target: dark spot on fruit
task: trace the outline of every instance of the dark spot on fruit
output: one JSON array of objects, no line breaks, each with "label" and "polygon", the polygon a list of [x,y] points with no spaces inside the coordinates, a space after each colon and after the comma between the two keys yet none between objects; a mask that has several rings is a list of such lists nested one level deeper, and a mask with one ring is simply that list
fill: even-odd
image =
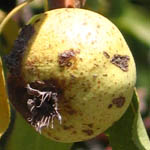
[{"label": "dark spot on fruit", "polygon": [[76,131],[72,131],[72,134],[76,134],[78,132]]},{"label": "dark spot on fruit", "polygon": [[80,75],[83,75],[83,72],[81,72]]},{"label": "dark spot on fruit", "polygon": [[91,136],[93,134],[93,130],[89,129],[85,130],[87,129],[81,131],[89,136]]},{"label": "dark spot on fruit", "polygon": [[81,63],[83,60],[81,57],[80,59]]},{"label": "dark spot on fruit", "polygon": [[34,24],[38,23],[41,19],[39,17],[34,23]]},{"label": "dark spot on fruit", "polygon": [[56,137],[54,137],[54,139],[60,141],[60,138]]},{"label": "dark spot on fruit", "polygon": [[72,125],[68,126],[64,125],[63,128],[65,130],[69,130],[73,128],[73,126]]},{"label": "dark spot on fruit", "polygon": [[59,110],[59,100],[63,99],[63,93],[61,87],[62,84],[60,83],[55,79],[51,79],[44,81],[36,81],[29,84],[24,81],[22,77],[16,76],[14,76],[11,74],[8,75],[7,83],[9,99],[16,109],[25,119],[30,124],[40,133],[41,129],[50,125],[53,129],[53,119],[56,118],[61,122],[61,116]]},{"label": "dark spot on fruit", "polygon": [[121,69],[122,70],[126,72],[128,71],[128,61],[130,60],[129,56],[125,55],[124,56],[118,55],[114,55],[112,59],[111,58],[111,63],[115,65]]},{"label": "dark spot on fruit", "polygon": [[59,54],[58,58],[58,62],[61,67],[68,66],[66,67],[70,67],[72,64],[71,60],[75,57],[75,53],[74,50],[70,49],[72,50],[67,50],[60,54]]},{"label": "dark spot on fruit", "polygon": [[61,116],[58,111],[58,94],[54,92],[50,91],[43,90],[43,91],[38,90],[31,87],[30,84],[27,84],[27,92],[29,96],[28,100],[27,101],[27,106],[31,114],[31,115],[28,119],[29,122],[36,130],[37,131],[41,133],[41,129],[45,127],[49,127],[50,123],[51,124],[51,128],[53,128],[53,124],[54,118],[57,118],[61,124]]},{"label": "dark spot on fruit", "polygon": [[46,132],[48,136],[51,136],[51,133],[50,132]]},{"label": "dark spot on fruit", "polygon": [[99,79],[97,82],[99,85],[101,83]]},{"label": "dark spot on fruit", "polygon": [[125,97],[117,97],[119,98],[114,98],[112,101],[113,104],[117,106],[116,107],[120,108],[121,107],[124,105],[125,101]]},{"label": "dark spot on fruit", "polygon": [[112,108],[112,106],[114,105],[110,104],[108,105],[108,109]]},{"label": "dark spot on fruit", "polygon": [[22,29],[17,39],[15,40],[14,45],[11,52],[10,53],[10,54],[4,57],[4,60],[8,69],[11,74],[16,75],[20,74],[22,59],[23,55],[29,40],[30,40],[35,31],[34,30],[33,26],[31,25],[25,25]]},{"label": "dark spot on fruit", "polygon": [[103,74],[104,78],[105,77],[109,76],[107,74]]},{"label": "dark spot on fruit", "polygon": [[97,25],[97,28],[100,28],[100,25]]},{"label": "dark spot on fruit", "polygon": [[93,123],[89,123],[91,124],[87,124],[89,128],[93,128]]},{"label": "dark spot on fruit", "polygon": [[110,56],[105,50],[103,53],[105,57],[109,59],[110,57]]},{"label": "dark spot on fruit", "polygon": [[76,110],[74,110],[71,106],[67,105],[65,105],[65,111],[70,115],[75,115],[77,113]]}]

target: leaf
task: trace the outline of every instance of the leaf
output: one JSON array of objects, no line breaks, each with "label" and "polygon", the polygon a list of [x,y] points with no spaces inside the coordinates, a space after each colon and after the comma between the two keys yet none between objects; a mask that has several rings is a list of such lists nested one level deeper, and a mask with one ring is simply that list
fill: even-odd
[{"label": "leaf", "polygon": [[46,138],[38,133],[28,124],[26,122],[20,115],[20,114],[17,113],[15,123],[11,134],[7,140],[7,141],[6,145],[5,150],[49,150],[47,149],[54,150],[70,150],[70,149],[72,145],[71,143],[68,144],[56,142],[52,141],[47,138]]},{"label": "leaf", "polygon": [[139,8],[141,7],[136,7],[136,6],[129,3],[126,7],[125,11],[124,11],[123,15],[116,20],[114,20],[118,27],[131,35],[135,36],[137,38],[142,42],[147,45],[150,46],[150,20],[149,13],[145,12],[144,9]]},{"label": "leaf", "polygon": [[133,102],[134,106],[132,107],[136,108],[137,112],[136,110],[136,114],[133,124],[133,132],[132,130],[133,137],[132,135],[134,143],[142,150],[149,150],[150,148],[150,142],[148,137],[143,123],[142,118],[140,114],[140,111],[139,106],[137,101],[138,97],[136,92],[135,91],[136,96],[135,94],[136,98],[133,99]]},{"label": "leaf", "polygon": [[8,102],[8,99],[5,87],[5,83],[3,71],[1,57],[0,59],[0,137],[2,136],[8,127],[10,120],[10,110]]},{"label": "leaf", "polygon": [[11,11],[9,13],[5,18],[0,25],[0,35],[2,33],[3,29],[10,19],[19,11],[33,1],[34,0],[27,0],[23,2],[17,6]]},{"label": "leaf", "polygon": [[106,131],[106,135],[107,133],[112,147],[113,149],[114,150],[149,150],[150,148],[150,142],[141,118],[141,113],[140,115],[138,99],[136,92],[135,90],[134,93],[132,101],[130,105],[125,113],[122,118],[118,121],[110,128]]}]

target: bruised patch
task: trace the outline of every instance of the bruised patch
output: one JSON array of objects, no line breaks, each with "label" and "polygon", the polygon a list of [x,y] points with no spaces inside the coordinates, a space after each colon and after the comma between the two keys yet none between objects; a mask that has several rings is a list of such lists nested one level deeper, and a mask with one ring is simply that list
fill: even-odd
[{"label": "bruised patch", "polygon": [[126,56],[118,55],[114,55],[112,59],[111,58],[111,63],[115,65],[121,69],[122,70],[126,72],[128,71],[128,61],[130,60],[129,56],[125,55]]},{"label": "bruised patch", "polygon": [[64,52],[60,54],[59,54],[58,58],[58,62],[61,67],[68,66],[66,67],[70,67],[72,64],[71,59],[75,57],[75,53],[74,50],[70,49],[72,50],[67,50]]},{"label": "bruised patch", "polygon": [[109,59],[110,57],[110,56],[105,50],[103,53],[106,58]]},{"label": "bruised patch", "polygon": [[120,98],[116,98],[112,100],[112,102],[115,106],[116,104],[116,107],[120,108],[121,107],[124,105],[125,101],[125,97],[118,97]]},{"label": "bruised patch", "polygon": [[29,84],[24,81],[22,77],[16,76],[9,74],[8,77],[7,82],[9,99],[16,109],[23,116],[26,121],[36,129],[36,131],[41,132],[41,129],[47,127],[51,126],[53,129],[53,120],[56,118],[61,124],[61,117],[59,113],[60,111],[59,105],[60,103],[58,105],[59,100],[62,99],[63,95],[63,90],[57,79],[52,79],[41,81],[36,81],[32,82]]},{"label": "bruised patch", "polygon": [[29,123],[33,126],[35,127],[36,131],[40,132],[41,134],[41,130],[43,127],[47,127],[48,129],[50,122],[51,124],[51,128],[53,128],[53,124],[54,118],[57,118],[61,124],[61,116],[58,111],[58,100],[57,93],[50,91],[40,91],[31,87],[30,88],[30,84],[27,84],[27,92],[30,97],[27,101],[27,106],[31,114],[31,115],[28,119]]},{"label": "bruised patch", "polygon": [[93,123],[89,123],[91,124],[87,124],[89,128],[93,128]]},{"label": "bruised patch", "polygon": [[85,130],[87,129],[81,131],[89,136],[93,135],[94,131],[93,133],[93,130],[89,129]]},{"label": "bruised patch", "polygon": [[108,105],[108,109],[112,108],[112,106],[114,105],[110,104]]},{"label": "bruised patch", "polygon": [[65,130],[70,130],[74,127],[72,125],[68,126],[64,125],[63,128]]},{"label": "bruised patch", "polygon": [[10,73],[14,75],[18,75],[20,73],[21,65],[22,58],[27,45],[29,40],[30,40],[35,31],[34,30],[33,26],[31,25],[25,25],[22,29],[17,39],[15,40],[13,48],[9,55],[5,56],[4,59],[5,62],[8,69]]}]

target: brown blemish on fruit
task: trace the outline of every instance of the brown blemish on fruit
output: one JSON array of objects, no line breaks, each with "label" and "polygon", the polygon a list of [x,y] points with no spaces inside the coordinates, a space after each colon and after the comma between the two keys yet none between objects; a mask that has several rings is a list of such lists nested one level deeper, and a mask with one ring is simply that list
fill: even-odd
[{"label": "brown blemish on fruit", "polygon": [[56,137],[54,137],[55,140],[60,141],[60,138]]},{"label": "brown blemish on fruit", "polygon": [[48,136],[51,136],[51,133],[50,132],[46,132]]},{"label": "brown blemish on fruit", "polygon": [[116,107],[120,108],[121,107],[124,105],[125,101],[125,97],[117,97],[119,98],[114,98],[112,101],[113,104],[117,106]]},{"label": "brown blemish on fruit", "polygon": [[65,110],[66,113],[70,115],[75,115],[77,113],[76,110],[73,109],[69,104],[65,104],[64,106]]},{"label": "brown blemish on fruit", "polygon": [[14,45],[11,52],[10,53],[10,54],[4,57],[4,60],[8,69],[11,74],[16,75],[20,74],[22,59],[23,55],[29,40],[30,40],[35,31],[34,30],[33,26],[31,25],[25,25],[22,29],[17,39],[15,40]]},{"label": "brown blemish on fruit", "polygon": [[[53,127],[53,118],[57,118],[60,122],[61,124],[61,116],[60,116],[63,111],[65,111],[64,109],[60,111],[59,106],[62,102],[63,98],[63,89],[65,89],[65,85],[63,81],[59,81],[56,79],[51,79],[44,81],[36,81],[29,84],[24,81],[22,77],[16,76],[9,74],[7,79],[8,87],[9,98],[11,102],[14,106],[18,112],[20,112],[27,122],[33,126],[36,130],[40,132],[42,128],[46,126],[49,126]],[[72,111],[70,107],[70,111],[72,114]]]},{"label": "brown blemish on fruit", "polygon": [[34,24],[38,23],[41,19],[39,17],[34,23]]},{"label": "brown blemish on fruit", "polygon": [[100,84],[101,83],[99,79],[97,82],[97,84]]},{"label": "brown blemish on fruit", "polygon": [[93,135],[94,131],[93,133],[93,130],[89,129],[86,130],[87,129],[85,129],[81,131],[89,136]]},{"label": "brown blemish on fruit", "polygon": [[93,128],[93,123],[89,123],[91,124],[87,124],[89,128]]},{"label": "brown blemish on fruit", "polygon": [[103,53],[106,58],[109,59],[110,57],[110,56],[105,50]]},{"label": "brown blemish on fruit", "polygon": [[110,104],[108,105],[108,109],[112,108],[112,106],[114,105]]},{"label": "brown blemish on fruit", "polygon": [[71,125],[69,126],[63,125],[63,129],[65,130],[69,130],[73,128],[73,126]]},{"label": "brown blemish on fruit", "polygon": [[77,134],[77,131],[72,131],[72,134]]},{"label": "brown blemish on fruit", "polygon": [[109,76],[107,74],[103,74],[104,78],[105,77]]},{"label": "brown blemish on fruit", "polygon": [[66,67],[64,66],[70,67],[72,64],[71,60],[76,57],[74,56],[76,55],[74,50],[70,49],[72,50],[67,50],[60,54],[59,54],[58,58],[58,62],[61,67]]},{"label": "brown blemish on fruit", "polygon": [[83,72],[81,72],[80,75],[83,75]]},{"label": "brown blemish on fruit", "polygon": [[116,56],[115,54],[111,60],[111,63],[115,65],[121,69],[122,71],[127,72],[128,70],[128,61],[130,60],[129,56],[126,55],[122,56],[124,55],[119,55],[117,54]]},{"label": "brown blemish on fruit", "polygon": [[45,90],[41,90],[43,91],[34,88],[29,85],[31,84],[27,84],[27,93],[29,96],[28,100],[27,101],[27,106],[31,114],[31,117],[28,118],[29,123],[33,126],[36,130],[37,131],[41,133],[41,129],[47,127],[49,127],[50,124],[52,129],[53,128],[53,124],[54,118],[57,118],[61,125],[61,116],[58,111],[58,94],[55,92]]}]

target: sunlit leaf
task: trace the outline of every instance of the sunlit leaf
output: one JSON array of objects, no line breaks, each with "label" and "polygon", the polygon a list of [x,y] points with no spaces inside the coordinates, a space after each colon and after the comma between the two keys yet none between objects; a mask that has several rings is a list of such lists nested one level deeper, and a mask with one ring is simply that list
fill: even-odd
[{"label": "sunlit leaf", "polygon": [[7,138],[6,150],[50,150],[70,150],[72,144],[68,144],[56,142],[52,141],[36,132],[29,124],[27,124],[25,120],[18,114],[16,114],[16,118],[14,126],[10,135],[9,136],[8,140]]},{"label": "sunlit leaf", "polygon": [[8,102],[8,99],[6,91],[4,76],[3,71],[1,57],[0,59],[0,137],[2,136],[8,127],[10,119],[10,110]]},{"label": "sunlit leaf", "polygon": [[150,148],[150,142],[145,129],[140,113],[140,111],[139,106],[137,101],[138,97],[136,92],[135,94],[136,98],[133,99],[133,108],[136,112],[136,114],[133,124],[132,137],[134,142],[137,146],[139,149],[144,150],[149,150]]},{"label": "sunlit leaf", "polygon": [[132,101],[128,109],[121,119],[114,124],[106,133],[108,134],[111,146],[112,146],[113,150],[149,150],[150,146],[150,142],[144,126],[141,117],[139,109],[139,104],[137,96],[135,90]]}]

